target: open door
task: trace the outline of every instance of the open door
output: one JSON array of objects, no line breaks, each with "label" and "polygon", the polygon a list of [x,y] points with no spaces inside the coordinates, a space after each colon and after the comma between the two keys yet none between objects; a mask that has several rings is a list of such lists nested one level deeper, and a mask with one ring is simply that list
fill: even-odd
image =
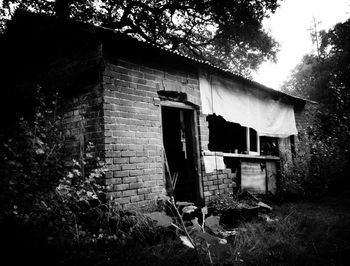
[{"label": "open door", "polygon": [[201,183],[198,168],[199,170],[198,162],[199,150],[197,138],[195,115],[195,110],[178,108],[165,106],[162,106],[162,122],[164,153],[164,165],[167,184],[167,190],[169,194],[174,196],[176,201],[189,201],[197,204],[201,203]]}]

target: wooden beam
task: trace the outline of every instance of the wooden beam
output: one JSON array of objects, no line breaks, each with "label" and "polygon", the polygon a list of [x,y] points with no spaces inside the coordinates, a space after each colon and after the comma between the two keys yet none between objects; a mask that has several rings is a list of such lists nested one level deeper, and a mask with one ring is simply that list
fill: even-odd
[{"label": "wooden beam", "polygon": [[181,102],[170,101],[166,100],[161,100],[160,103],[161,106],[163,106],[177,108],[185,109],[190,110],[195,110],[195,108],[191,106]]}]

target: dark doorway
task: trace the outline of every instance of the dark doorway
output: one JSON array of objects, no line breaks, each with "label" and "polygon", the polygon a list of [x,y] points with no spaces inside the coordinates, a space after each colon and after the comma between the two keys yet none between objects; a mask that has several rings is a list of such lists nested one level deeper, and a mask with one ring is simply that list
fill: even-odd
[{"label": "dark doorway", "polygon": [[163,141],[165,153],[165,172],[167,184],[167,190],[170,195],[173,195],[176,201],[189,201],[197,204],[201,201],[198,168],[198,157],[195,124],[195,115],[194,110],[162,106],[162,115]]}]

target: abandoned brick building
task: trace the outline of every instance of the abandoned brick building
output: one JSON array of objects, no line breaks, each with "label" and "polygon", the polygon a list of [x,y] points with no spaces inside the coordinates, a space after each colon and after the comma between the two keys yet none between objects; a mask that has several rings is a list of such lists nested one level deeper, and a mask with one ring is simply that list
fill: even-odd
[{"label": "abandoned brick building", "polygon": [[31,83],[39,82],[46,88],[58,89],[63,98],[64,115],[66,130],[72,149],[82,149],[91,141],[103,156],[108,168],[105,179],[110,194],[125,208],[132,206],[143,206],[165,191],[174,193],[176,199],[201,203],[210,201],[215,195],[232,193],[238,189],[260,193],[277,192],[279,176],[289,171],[300,146],[297,135],[306,122],[304,112],[307,101],[274,90],[205,62],[199,61],[107,29],[70,21],[62,21],[52,17],[19,12],[8,28],[6,38],[9,51],[16,51],[6,63],[6,74],[7,86],[23,95],[27,93],[20,89]]}]

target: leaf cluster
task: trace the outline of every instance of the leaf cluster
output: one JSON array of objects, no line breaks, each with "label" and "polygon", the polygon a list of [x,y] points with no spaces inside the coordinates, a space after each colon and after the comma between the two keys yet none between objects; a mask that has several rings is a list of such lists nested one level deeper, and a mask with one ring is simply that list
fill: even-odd
[{"label": "leaf cluster", "polygon": [[26,208],[32,204],[37,196],[52,190],[57,184],[60,177],[64,172],[65,153],[62,142],[57,141],[61,136],[60,123],[60,119],[56,112],[58,96],[53,97],[52,101],[48,103],[41,92],[39,86],[36,98],[37,106],[35,109],[34,117],[30,120],[21,118],[17,125],[10,133],[6,132],[1,136],[0,157],[1,193],[1,207],[3,211],[10,211],[13,206]]},{"label": "leaf cluster", "polygon": [[5,21],[11,18],[15,10],[19,8],[35,12],[58,16],[78,20],[113,29],[133,36],[139,39],[165,47],[199,59],[207,60],[221,67],[229,69],[235,72],[247,75],[263,61],[269,59],[275,59],[277,44],[269,34],[262,27],[262,20],[267,17],[277,9],[279,0],[241,0],[237,1],[225,0],[221,1],[207,0],[134,0],[130,1],[122,0],[115,1],[107,0],[94,1],[68,0],[49,1],[37,0],[20,1],[16,0],[4,0],[1,11],[3,16],[2,23],[5,29]]},{"label": "leaf cluster", "polygon": [[[35,257],[32,262],[38,264],[41,258],[46,266],[50,262],[72,265],[76,259],[82,265],[100,263],[109,263],[110,258],[116,251],[112,248],[151,242],[155,242],[159,235],[153,223],[145,216],[137,212],[123,211],[114,199],[106,200],[106,188],[104,184],[105,168],[103,161],[96,156],[96,149],[92,143],[88,143],[84,153],[78,158],[72,160],[64,146],[62,120],[57,114],[57,106],[59,98],[56,94],[50,102],[43,94],[39,86],[36,98],[37,105],[33,117],[26,119],[22,118],[15,125],[11,132],[1,136],[0,156],[0,225],[3,244],[8,247],[3,253],[16,251],[16,254],[27,254]],[[11,258],[13,265],[17,265],[15,261]],[[56,257],[51,259],[50,254]],[[28,257],[22,257],[28,261]]]}]

